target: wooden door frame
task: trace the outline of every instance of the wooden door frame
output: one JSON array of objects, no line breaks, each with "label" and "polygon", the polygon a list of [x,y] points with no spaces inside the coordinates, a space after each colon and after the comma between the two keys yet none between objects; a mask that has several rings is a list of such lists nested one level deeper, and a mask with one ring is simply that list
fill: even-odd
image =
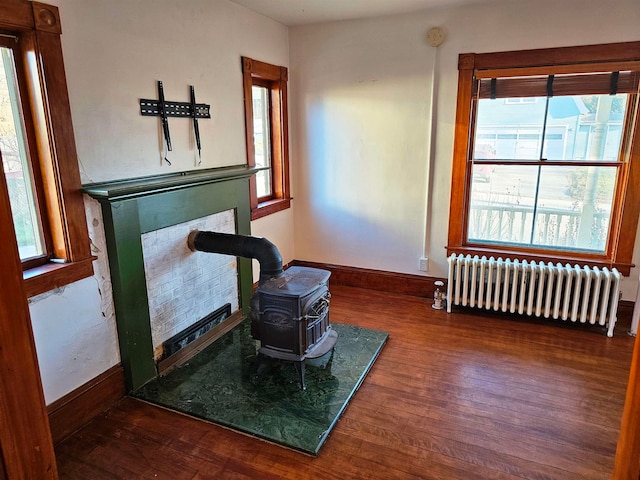
[{"label": "wooden door frame", "polygon": [[612,477],[613,480],[636,480],[640,479],[640,342],[636,339],[633,354],[624,408],[621,423],[621,427],[616,454],[614,469]]},{"label": "wooden door frame", "polygon": [[57,468],[37,359],[27,299],[23,285],[22,270],[10,207],[8,190],[4,175],[0,173],[0,235],[4,247],[0,256],[0,455],[5,470],[0,472],[10,479],[31,479],[58,480]]}]

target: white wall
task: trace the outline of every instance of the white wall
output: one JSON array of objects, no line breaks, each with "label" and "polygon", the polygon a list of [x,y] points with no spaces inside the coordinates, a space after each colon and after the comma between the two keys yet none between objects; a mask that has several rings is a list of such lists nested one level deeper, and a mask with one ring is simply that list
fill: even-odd
[{"label": "white wall", "polygon": [[112,295],[111,284],[101,212],[97,201],[86,202],[86,212],[91,242],[91,252],[98,258],[94,263],[94,276],[29,299],[31,319],[46,402],[50,403],[92,379],[120,361]]},{"label": "white wall", "polygon": [[[168,155],[173,166],[161,163],[159,119],[139,115],[139,98],[157,98],[156,81],[163,80],[166,100],[189,101],[189,85],[195,85],[197,102],[211,104],[212,120],[199,120],[202,148],[202,169],[246,163],[242,80],[240,56],[244,55],[271,63],[288,66],[289,47],[287,27],[225,0],[100,0],[47,0],[59,6],[63,30],[62,41],[73,121],[83,183],[196,169],[197,154],[190,119],[169,119],[173,149]],[[100,211],[97,202],[87,199],[88,223],[95,226],[90,233],[97,257],[96,276],[32,299],[30,308],[46,401],[50,403],[120,362]],[[278,245],[286,262],[293,259],[292,211],[288,210],[256,224],[252,233],[266,236],[277,230],[273,241]]]},{"label": "white wall", "polygon": [[[329,23],[291,28],[291,59],[293,156],[299,160],[293,164],[297,180],[292,191],[296,200],[295,223],[295,252],[298,259],[418,274],[418,259],[423,253],[427,209],[431,222],[431,232],[425,249],[430,258],[429,276],[446,276],[446,251],[456,99],[458,54],[468,52],[486,52],[640,40],[640,3],[636,0],[562,0],[542,0],[512,1],[502,0],[489,5],[472,5],[383,18]],[[430,124],[428,112],[435,51],[426,41],[426,33],[432,26],[441,26],[447,38],[438,51],[438,77],[436,153],[432,166],[433,180],[433,200],[429,206],[425,205],[428,158],[426,143]],[[633,299],[639,271],[636,267],[623,286],[625,299]],[[634,262],[640,265],[640,253],[636,247]]]}]

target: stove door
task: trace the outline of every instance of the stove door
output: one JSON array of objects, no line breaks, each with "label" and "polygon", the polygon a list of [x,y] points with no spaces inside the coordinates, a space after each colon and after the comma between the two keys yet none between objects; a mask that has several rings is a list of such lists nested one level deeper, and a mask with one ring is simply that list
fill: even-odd
[{"label": "stove door", "polygon": [[[291,298],[276,298],[268,296],[263,296],[263,304],[260,317],[260,339],[262,348],[271,351],[270,355],[287,359],[292,355],[296,356],[300,356],[305,353],[300,351],[301,344],[301,338],[300,319],[293,317],[292,313],[297,310],[297,299]],[[278,351],[283,355],[276,355]]]}]

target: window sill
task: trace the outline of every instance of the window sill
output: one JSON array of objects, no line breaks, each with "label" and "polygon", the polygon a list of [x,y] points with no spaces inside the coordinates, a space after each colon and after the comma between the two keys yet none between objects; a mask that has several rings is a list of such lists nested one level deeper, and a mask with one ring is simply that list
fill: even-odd
[{"label": "window sill", "polygon": [[271,200],[258,204],[257,208],[253,209],[251,212],[251,220],[255,220],[280,211],[290,208],[291,199],[288,198],[284,199],[279,199]]},{"label": "window sill", "polygon": [[91,276],[94,274],[92,261],[96,259],[94,256],[87,259],[70,263],[50,263],[24,271],[23,276],[25,292],[27,297],[31,297],[69,284]]},{"label": "window sill", "polygon": [[534,252],[521,250],[520,251],[488,247],[465,246],[457,247],[446,246],[448,256],[454,253],[458,254],[475,256],[474,255],[498,258],[499,257],[506,258],[549,263],[573,264],[587,265],[591,267],[606,268],[615,268],[624,276],[629,276],[631,268],[635,265],[612,261],[599,255],[580,255],[575,252],[566,252],[551,251],[547,253],[539,251]]}]

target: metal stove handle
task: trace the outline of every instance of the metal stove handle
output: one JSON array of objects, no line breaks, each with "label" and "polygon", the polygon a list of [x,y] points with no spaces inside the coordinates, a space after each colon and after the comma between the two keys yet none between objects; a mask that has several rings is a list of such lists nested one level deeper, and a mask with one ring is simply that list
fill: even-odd
[{"label": "metal stove handle", "polygon": [[330,292],[326,292],[326,293],[323,297],[319,298],[317,302],[313,304],[311,308],[317,313],[316,315],[306,314],[302,318],[306,320],[316,320],[324,316],[329,308],[330,300],[331,296]]}]

